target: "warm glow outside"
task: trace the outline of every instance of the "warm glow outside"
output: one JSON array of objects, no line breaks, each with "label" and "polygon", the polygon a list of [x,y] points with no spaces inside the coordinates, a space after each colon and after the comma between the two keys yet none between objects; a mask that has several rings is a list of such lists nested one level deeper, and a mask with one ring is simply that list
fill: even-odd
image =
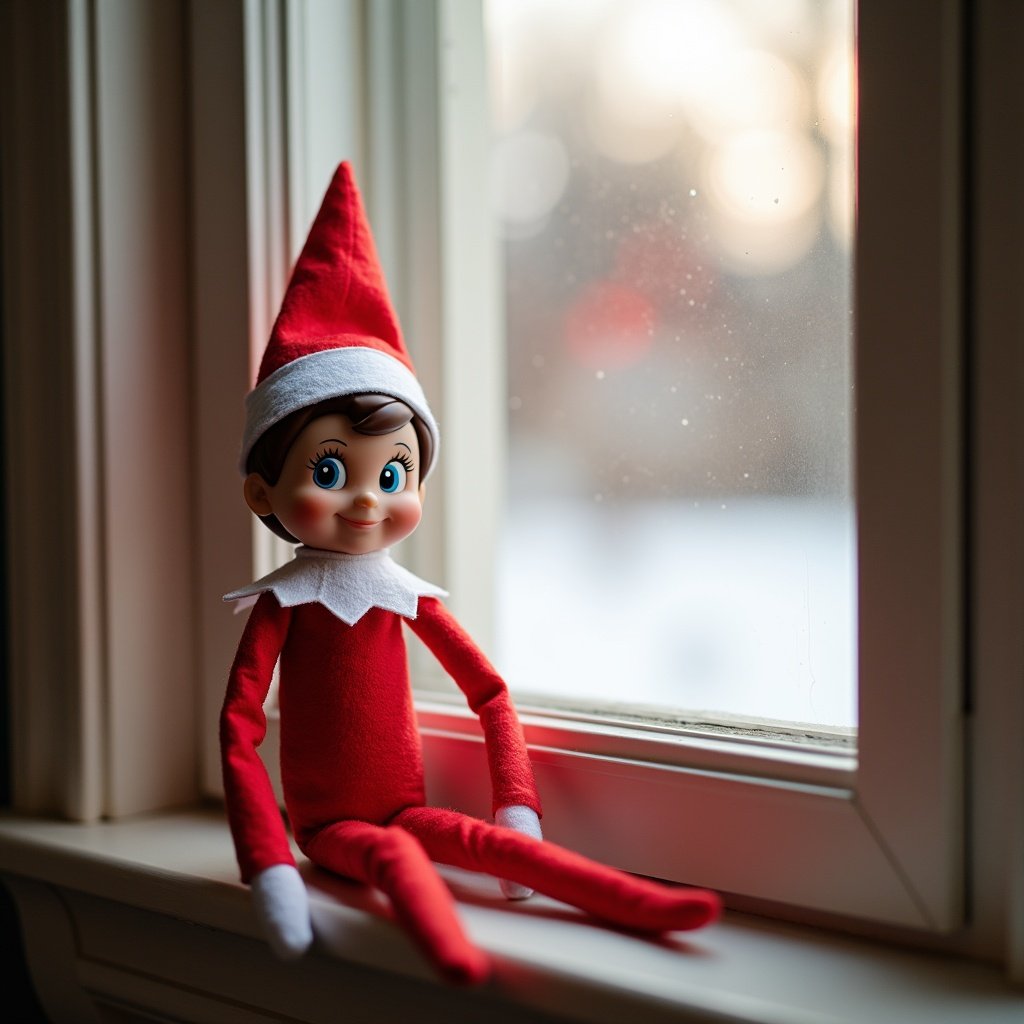
[{"label": "warm glow outside", "polygon": [[691,716],[763,718],[851,730],[856,724],[854,529],[851,474],[854,71],[852,0],[489,0],[487,5],[494,102],[494,208],[505,239],[510,447],[508,502],[498,583],[499,663],[517,694],[596,708],[623,705]]}]

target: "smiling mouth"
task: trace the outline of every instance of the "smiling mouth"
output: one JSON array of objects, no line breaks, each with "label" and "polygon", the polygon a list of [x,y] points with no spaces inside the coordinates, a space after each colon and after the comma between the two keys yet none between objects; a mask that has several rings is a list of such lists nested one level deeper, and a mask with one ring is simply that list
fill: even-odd
[{"label": "smiling mouth", "polygon": [[368,529],[378,525],[382,521],[363,521],[350,519],[344,516],[340,516],[346,523],[354,527],[362,529]]}]

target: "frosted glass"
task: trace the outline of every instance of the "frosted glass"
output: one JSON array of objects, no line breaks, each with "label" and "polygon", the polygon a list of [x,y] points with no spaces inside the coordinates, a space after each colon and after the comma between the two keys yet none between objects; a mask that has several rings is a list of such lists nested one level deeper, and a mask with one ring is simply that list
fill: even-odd
[{"label": "frosted glass", "polygon": [[768,719],[850,730],[856,725],[855,558],[851,471],[854,86],[853,11],[849,2],[709,0],[491,0],[487,7],[494,104],[493,203],[504,239],[510,457],[507,504],[497,579],[498,661],[516,693],[590,708],[638,709],[678,717]]}]

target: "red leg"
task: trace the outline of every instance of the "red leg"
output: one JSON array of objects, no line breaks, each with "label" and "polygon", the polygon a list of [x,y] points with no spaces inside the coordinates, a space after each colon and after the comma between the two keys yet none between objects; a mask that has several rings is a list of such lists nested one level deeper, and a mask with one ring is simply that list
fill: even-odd
[{"label": "red leg", "polygon": [[316,864],[336,873],[377,887],[389,898],[397,920],[445,977],[456,983],[471,984],[482,982],[490,974],[490,964],[485,954],[470,943],[459,920],[452,896],[419,842],[406,831],[393,827],[383,827],[359,821],[345,821],[323,828],[306,846],[304,852]]},{"label": "red leg", "polygon": [[542,841],[451,811],[419,806],[403,811],[391,821],[415,835],[433,860],[515,881],[615,924],[642,931],[659,932],[697,928],[717,918],[721,902],[715,893],[698,889],[673,887],[642,879],[603,865],[555,844]]}]

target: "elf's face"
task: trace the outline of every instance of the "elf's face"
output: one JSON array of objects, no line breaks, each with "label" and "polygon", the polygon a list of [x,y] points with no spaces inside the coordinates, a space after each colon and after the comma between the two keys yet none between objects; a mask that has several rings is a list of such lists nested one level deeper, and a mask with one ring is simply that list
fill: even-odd
[{"label": "elf's face", "polygon": [[387,435],[369,436],[355,432],[346,416],[331,414],[311,421],[296,439],[288,453],[278,481],[271,487],[255,472],[246,478],[244,489],[246,503],[259,516],[274,514],[293,536],[310,547],[354,554],[366,553],[389,547],[412,533],[421,519],[423,489],[419,482],[419,447],[414,426],[410,423]]}]

